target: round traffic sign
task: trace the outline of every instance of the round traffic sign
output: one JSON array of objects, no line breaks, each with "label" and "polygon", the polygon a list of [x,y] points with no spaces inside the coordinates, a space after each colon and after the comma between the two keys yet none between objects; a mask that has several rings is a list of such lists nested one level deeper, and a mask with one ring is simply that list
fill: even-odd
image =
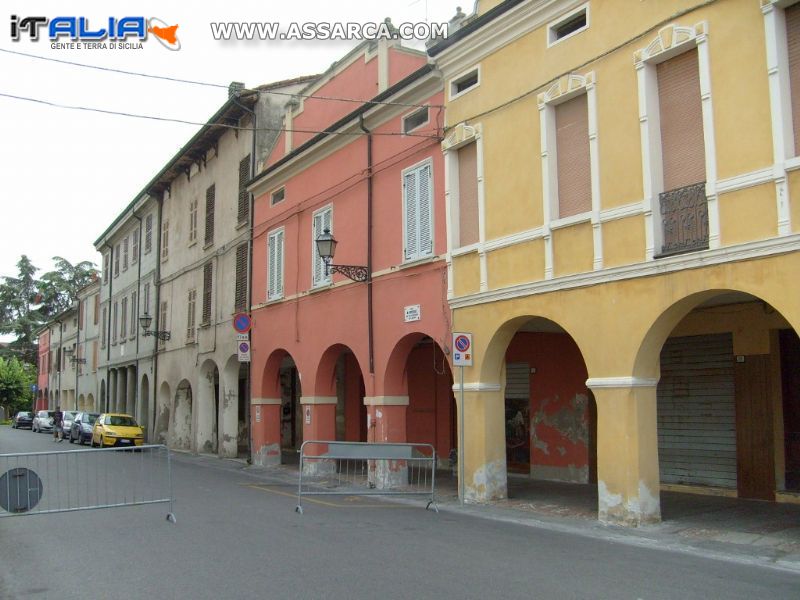
[{"label": "round traffic sign", "polygon": [[22,513],[34,509],[43,495],[43,485],[41,480],[35,472],[26,468],[12,468],[0,477],[0,506],[9,513]]},{"label": "round traffic sign", "polygon": [[237,313],[233,319],[233,326],[236,332],[241,333],[246,333],[250,331],[252,324],[251,319],[249,315],[245,313]]},{"label": "round traffic sign", "polygon": [[470,347],[470,341],[468,337],[464,335],[460,335],[456,337],[454,344],[456,348],[460,352],[466,352]]},{"label": "round traffic sign", "polygon": [[239,345],[239,351],[244,354],[248,352],[249,350],[249,343],[247,342],[241,342]]}]

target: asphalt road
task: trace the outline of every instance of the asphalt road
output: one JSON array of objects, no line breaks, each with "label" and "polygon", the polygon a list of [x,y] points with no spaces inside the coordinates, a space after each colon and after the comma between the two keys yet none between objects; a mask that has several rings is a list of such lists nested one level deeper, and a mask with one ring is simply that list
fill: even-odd
[{"label": "asphalt road", "polygon": [[[0,519],[0,599],[45,598],[107,599],[126,598],[190,599],[287,598],[537,598],[602,598],[627,599],[688,598],[800,598],[800,576],[794,573],[633,546],[447,512],[436,514],[417,506],[349,499],[306,503],[305,515],[294,514],[294,488],[245,471],[239,463],[177,454],[173,456],[176,525],[165,521],[166,505],[117,508],[58,514],[18,516]],[[67,442],[53,443],[50,436],[0,427],[0,453],[78,449]],[[73,464],[91,460],[100,450],[75,456]]]}]

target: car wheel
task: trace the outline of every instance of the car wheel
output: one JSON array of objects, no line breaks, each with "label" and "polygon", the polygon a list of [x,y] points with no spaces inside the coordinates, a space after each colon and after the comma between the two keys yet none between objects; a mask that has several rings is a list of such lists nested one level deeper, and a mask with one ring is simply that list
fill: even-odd
[{"label": "car wheel", "polygon": [[69,438],[69,442],[70,444],[74,443],[75,440],[74,439],[72,436],[72,432],[70,430]]}]

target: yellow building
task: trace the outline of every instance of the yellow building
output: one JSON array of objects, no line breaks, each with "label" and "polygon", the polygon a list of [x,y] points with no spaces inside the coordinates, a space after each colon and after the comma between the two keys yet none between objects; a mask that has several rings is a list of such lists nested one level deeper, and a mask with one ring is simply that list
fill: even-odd
[{"label": "yellow building", "polygon": [[668,489],[790,501],[800,498],[800,242],[800,3],[764,0],[512,0],[482,1],[451,35],[428,48],[446,83],[447,137],[442,143],[446,165],[449,295],[455,330],[474,333],[474,366],[465,369],[465,496],[476,503],[506,496],[509,472],[532,478],[597,484],[599,519],[631,525],[660,520],[659,490]]}]

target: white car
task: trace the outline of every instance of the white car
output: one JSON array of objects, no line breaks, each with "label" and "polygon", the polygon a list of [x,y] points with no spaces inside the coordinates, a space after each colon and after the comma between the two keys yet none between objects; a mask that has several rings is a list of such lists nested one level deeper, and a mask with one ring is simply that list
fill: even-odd
[{"label": "white car", "polygon": [[32,427],[32,432],[52,432],[54,427],[53,418],[56,411],[39,410],[33,420]]}]

